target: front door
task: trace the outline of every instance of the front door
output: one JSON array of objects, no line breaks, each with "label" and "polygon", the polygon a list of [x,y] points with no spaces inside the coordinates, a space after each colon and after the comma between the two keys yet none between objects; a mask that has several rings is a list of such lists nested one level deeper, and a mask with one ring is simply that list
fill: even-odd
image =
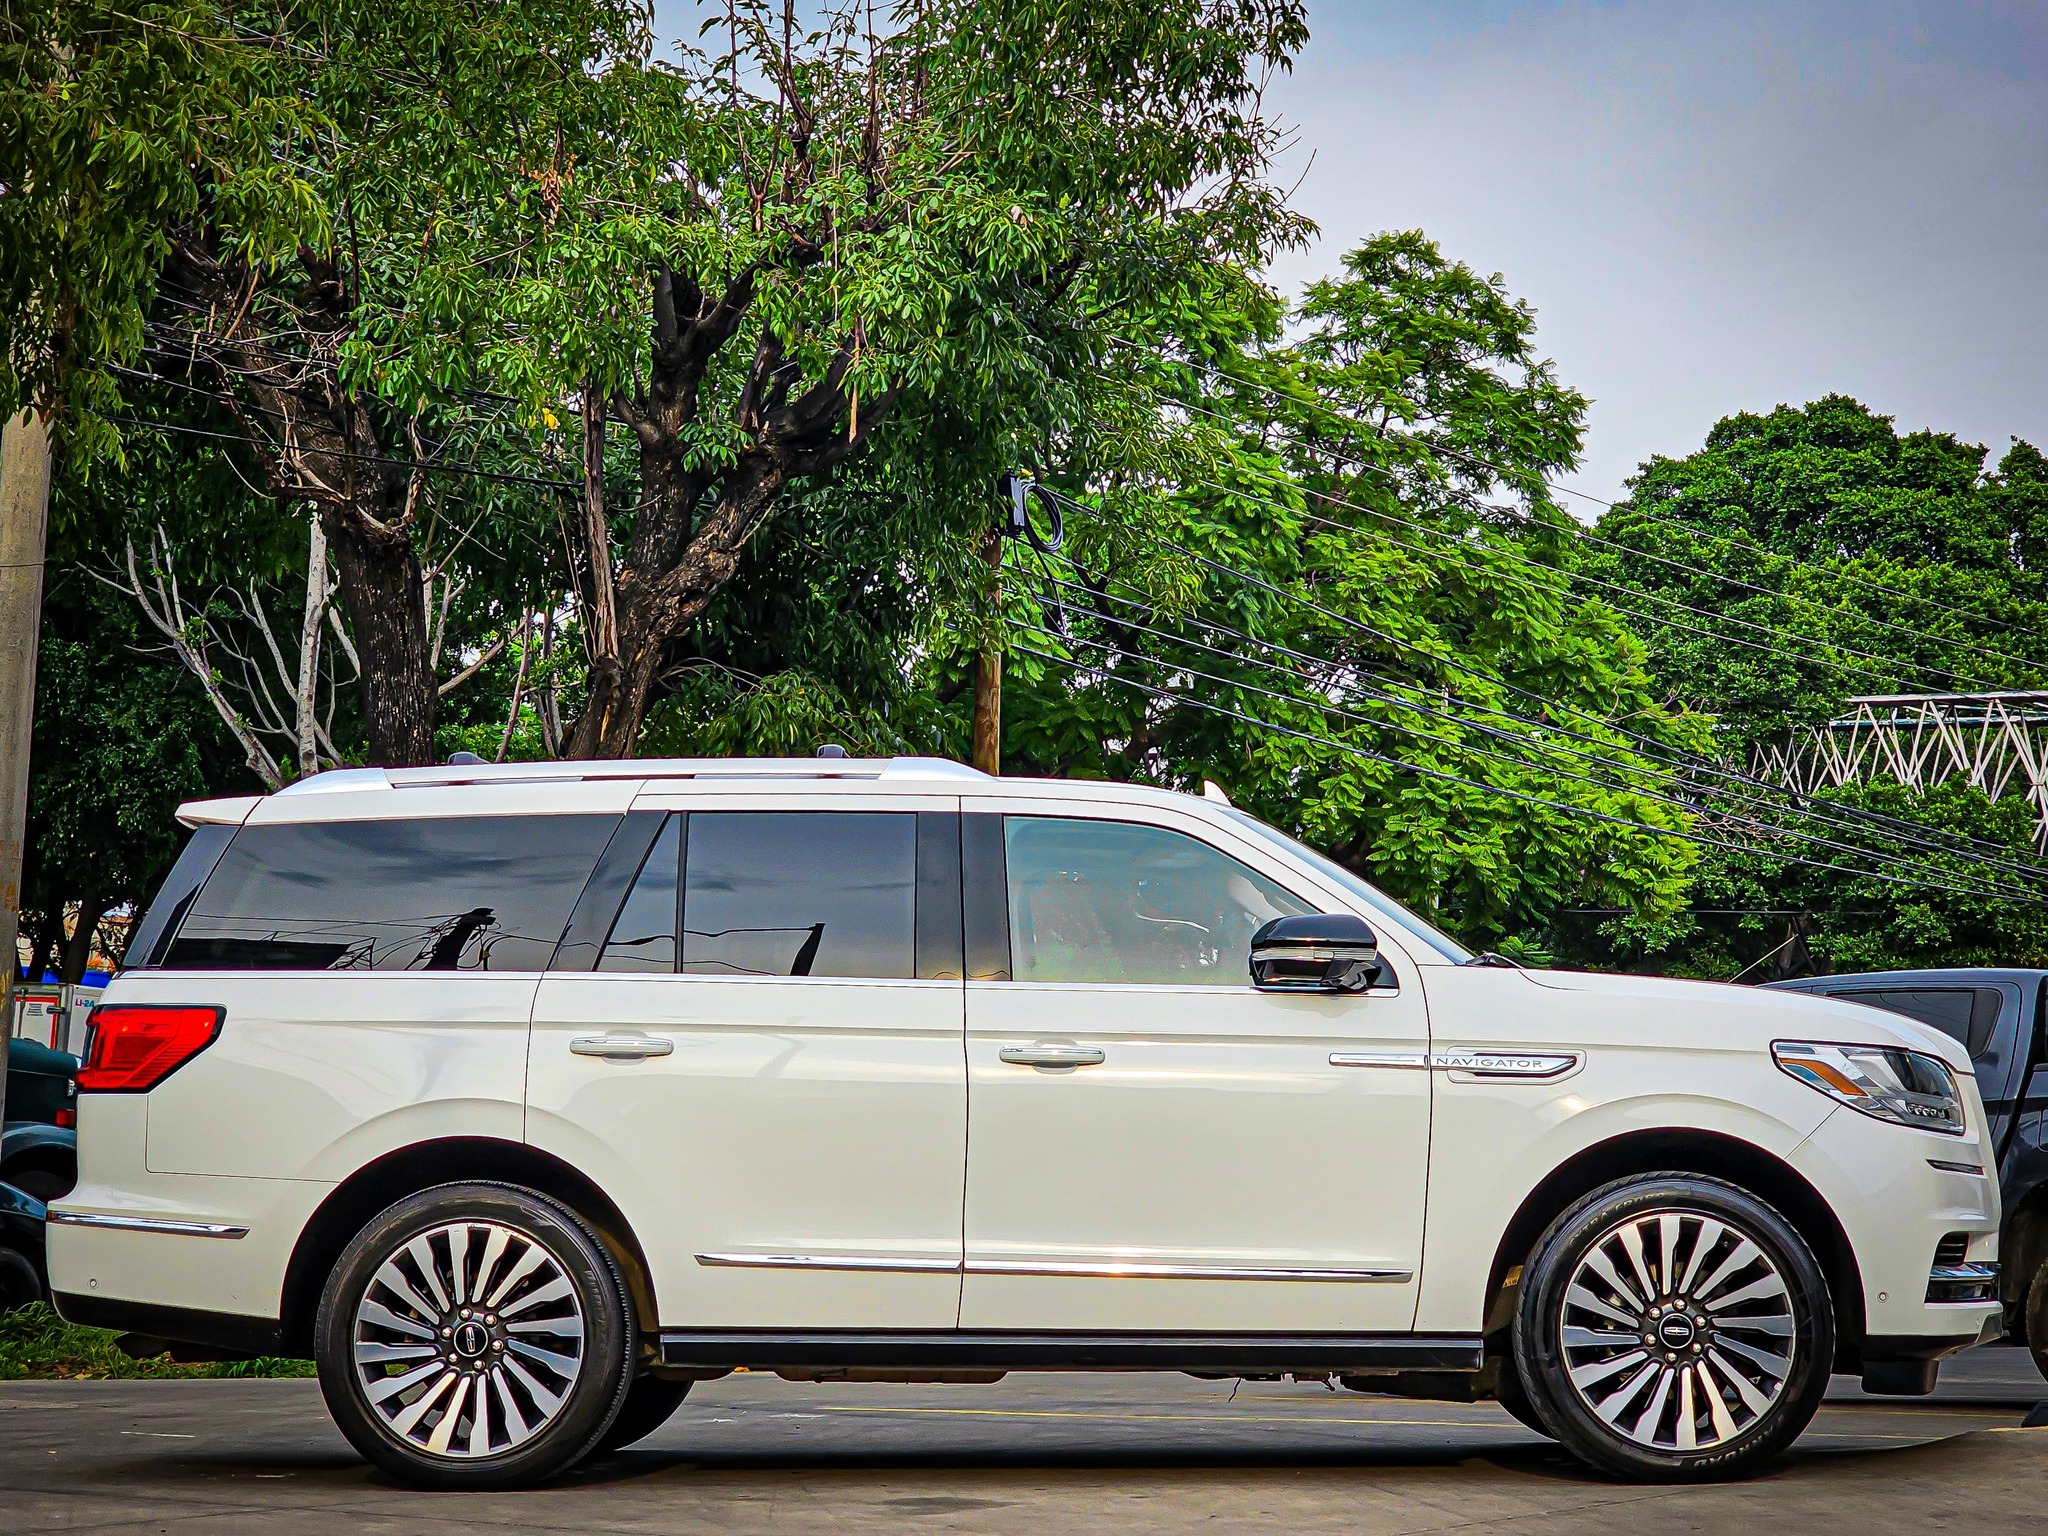
[{"label": "front door", "polygon": [[661,1323],[670,1328],[950,1329],[957,1320],[965,1114],[956,813],[952,802],[830,796],[694,797],[653,825],[640,801],[637,875],[619,876],[601,925],[564,951],[539,988],[531,1031],[527,1137],[588,1173],[617,1203],[648,1255]]},{"label": "front door", "polygon": [[962,1327],[976,1329],[1250,1332],[1401,1332],[1413,1327],[1420,1265],[1430,1108],[1427,1016],[1417,969],[1390,945],[1382,988],[1345,998],[1259,993],[1248,984],[1248,939],[1267,918],[1326,905],[1286,887],[1287,868],[1196,819],[1146,810],[1147,821],[1072,818],[1020,799],[1004,816],[964,816],[970,977],[967,992],[970,1121]]}]

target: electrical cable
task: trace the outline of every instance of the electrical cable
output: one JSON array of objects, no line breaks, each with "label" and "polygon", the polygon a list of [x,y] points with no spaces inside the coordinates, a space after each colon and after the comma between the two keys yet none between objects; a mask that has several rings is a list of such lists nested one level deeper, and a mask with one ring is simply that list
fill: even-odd
[{"label": "electrical cable", "polygon": [[[1623,774],[1652,772],[1661,767],[1670,773],[1670,765],[1647,762],[1630,764],[1576,747],[1560,746],[1363,686],[1353,677],[1347,685],[1357,693],[1395,708],[1468,729],[1529,750],[1555,752]],[[1064,616],[1084,617],[1111,630],[1123,628],[1183,645],[1234,663],[1294,681],[1314,682],[1289,669],[1122,617],[1111,619],[1096,610],[1054,600],[1050,605]],[[1764,796],[1722,788],[1714,793],[1784,814],[1807,817],[1844,834],[1862,830],[1862,824],[1848,824],[1829,814],[1828,802],[1801,803],[1789,796]],[[1927,855],[1976,858],[1979,862],[2031,881],[2040,881],[2048,868],[2022,865],[2007,858],[1986,858],[1918,836],[1891,834],[1893,842],[1917,846]],[[1871,857],[1904,856],[1865,846],[1839,843],[1749,815],[1744,820],[1790,835],[1808,837],[1844,851]],[[1316,666],[1327,666],[1331,663],[1204,619],[1203,626],[1246,642],[1277,651]],[[1466,743],[1348,711],[1328,700],[1321,705],[1360,722],[1470,749]],[[1646,794],[1694,815],[1711,814],[1698,805],[1628,784],[1587,778],[1582,781],[1629,793]],[[1054,586],[1134,607],[1146,607],[1128,599],[1063,581],[1047,572],[1046,579]],[[1535,731],[1586,741],[1593,740],[1523,716],[1503,716]],[[1539,760],[1518,758],[1512,759],[1536,771],[1580,777]],[[1158,658],[1160,665],[1177,665]]]},{"label": "electrical cable", "polygon": [[[1387,766],[1494,795],[1562,811],[1576,819],[1591,819],[1662,837],[1749,856],[1779,859],[1804,866],[1920,889],[1934,889],[1986,899],[2016,899],[2038,906],[2040,898],[2029,896],[2010,898],[1997,889],[1959,887],[1928,879],[1887,874],[1731,843],[1696,833],[1679,831],[1474,780],[1252,716],[1203,699],[1174,694],[1078,660],[1020,645],[1016,651],[1140,691],[1162,701],[1221,715],[1255,727],[1315,744]],[[1052,631],[1041,631],[1058,640]]]},{"label": "electrical cable", "polygon": [[[1693,606],[1644,588],[1613,582],[1587,572],[1552,566],[1514,549],[1492,546],[1501,557],[1576,581],[1657,603],[1691,614],[1886,666],[1901,666],[1922,676],[1971,685],[1975,691],[2000,691],[2003,686],[1956,670],[1874,655],[1819,637]],[[1783,590],[1762,587],[1709,569],[1692,566],[1604,538],[1576,524],[1545,524],[1519,509],[1478,502],[1448,486],[1452,502],[1475,512],[1482,509],[1515,518],[1524,528],[1544,528],[1583,542],[1611,547],[1675,569],[1825,613],[1809,599]],[[1301,482],[1244,464],[1240,472],[1273,485],[1302,489],[1305,498],[1388,521],[1454,544],[1462,542],[1455,533],[1324,492],[1299,487]],[[1942,647],[1968,650],[2035,670],[2048,670],[2048,665],[1858,612],[1856,620]],[[1887,678],[1891,675],[1822,661],[1810,652],[1793,652],[1738,640],[1737,644],[1832,670]],[[1402,488],[1391,468],[1341,452],[1329,456],[1386,478],[1397,496]],[[1610,603],[1614,609],[1645,621],[1720,640],[1721,635]],[[1191,403],[1162,396],[1154,389],[1154,399],[1234,427],[1231,418]],[[1391,536],[1321,518],[1326,525],[1363,533],[1432,558],[1437,556]],[[1243,490],[1209,481],[1194,480],[1226,494],[1244,496]],[[1327,448],[1287,439],[1307,453],[1326,453]]]},{"label": "electrical cable", "polygon": [[[1848,569],[1820,566],[1755,545],[1743,545],[1723,535],[1712,534],[1675,519],[1662,517],[1637,504],[1614,502],[1538,476],[1544,488],[1614,510],[1624,506],[1652,523],[1733,548],[1744,548],[1792,567],[1836,580],[1844,580],[1884,595],[1950,611],[1959,611],[1995,627],[2030,634],[2031,630],[1989,614],[1887,586]],[[1163,358],[1170,363],[1185,366],[1297,406],[1307,405],[1346,426],[1370,434],[1370,427],[1327,406],[1287,395],[1272,384],[1246,379],[1192,359]],[[1518,472],[1448,446],[1409,438],[1427,452],[1485,470],[1491,477],[1513,484]],[[1159,355],[1128,339],[1111,335],[1107,340],[1148,358]],[[2040,670],[2047,664],[1992,651],[1986,653]],[[1687,570],[1719,580],[1736,581],[1710,569],[1674,563]],[[1653,559],[1661,559],[1629,544],[1616,544],[1618,548]],[[1793,601],[1799,600],[1781,591],[1757,589]],[[1968,645],[1960,641],[1943,643]]]},{"label": "electrical cable", "polygon": [[[1149,541],[1226,576],[1251,585],[1406,653],[1421,657],[1428,662],[1492,684],[1542,707],[1572,715],[1621,736],[1675,767],[1687,767],[1733,782],[1739,782],[1773,796],[1787,795],[1785,788],[1700,756],[1669,747],[1655,739],[1513,683],[1483,668],[1428,650],[1243,571],[1214,560],[1157,533],[1133,529]],[[1926,835],[1957,837],[1926,825],[1843,805],[1841,811],[1855,810],[1859,818],[1874,825],[1889,826]],[[1048,487],[1049,494],[1077,512],[1102,520],[1100,511]],[[1960,852],[1973,847],[2009,857],[2010,851],[1974,838],[1960,837]],[[1551,730],[1561,729],[1553,723],[1545,722]]]}]

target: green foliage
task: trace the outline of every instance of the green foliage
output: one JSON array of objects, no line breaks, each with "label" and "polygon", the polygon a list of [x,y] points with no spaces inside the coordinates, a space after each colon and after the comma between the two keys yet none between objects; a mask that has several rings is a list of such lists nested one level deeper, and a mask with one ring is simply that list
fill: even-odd
[{"label": "green foliage", "polygon": [[[1585,405],[1534,351],[1530,311],[1413,233],[1375,237],[1346,258],[1346,276],[1309,289],[1300,340],[1154,380],[1194,424],[1176,446],[1177,489],[1142,479],[1091,495],[1069,526],[1074,579],[1094,593],[1059,599],[1084,611],[1060,616],[1029,561],[1013,559],[1013,634],[1031,649],[1069,656],[1092,671],[1027,661],[1005,699],[1012,761],[1020,770],[1133,778],[1194,789],[1211,777],[1251,810],[1319,845],[1481,948],[1540,923],[1560,903],[1623,901],[1665,914],[1680,908],[1695,850],[1674,837],[1690,820],[1669,798],[1670,778],[1610,722],[1679,746],[1703,742],[1703,722],[1661,709],[1640,646],[1610,611],[1578,598],[1567,583],[1569,547],[1543,489],[1543,474],[1575,459]],[[1559,749],[1554,724],[1587,738],[1576,751]],[[1455,456],[1482,454],[1504,473]]]},{"label": "green foliage", "polygon": [[[2017,441],[1989,474],[1984,450],[1938,432],[1902,434],[1860,402],[1832,395],[1803,407],[1732,416],[1715,425],[1697,454],[1648,462],[1597,531],[1608,542],[1587,561],[1592,572],[1669,601],[1635,601],[1629,623],[1648,649],[1652,671],[1677,699],[1715,715],[1715,751],[1746,769],[1760,746],[1783,744],[1802,728],[1836,718],[1852,696],[2040,688],[2048,668],[2034,656],[2044,620],[2048,480],[2039,451]],[[1581,959],[1754,979],[1807,971],[1978,964],[2035,965],[2048,956],[2048,918],[2028,904],[1871,878],[1871,859],[1768,835],[1759,854],[1709,851],[1695,879],[1691,913],[1676,920],[1638,913],[1576,924],[1562,943]],[[1959,783],[1922,795],[1878,781],[1823,793],[1817,807],[1886,816],[1986,842],[2019,866],[2034,865],[2034,816],[2024,799],[1990,800]],[[1950,884],[2035,883],[1971,855],[1930,850],[1919,835],[1878,830],[1873,846]],[[1782,809],[1772,819],[1813,835],[1842,839],[1843,829]],[[1812,869],[1779,855],[1794,852],[1851,870]]]},{"label": "green foliage", "polygon": [[167,1357],[134,1360],[116,1348],[114,1331],[68,1325],[47,1305],[41,1303],[0,1315],[0,1381],[51,1379],[176,1379],[238,1377],[311,1377],[315,1372],[311,1361],[270,1357],[189,1366],[173,1364]]},{"label": "green foliage", "polygon": [[244,786],[218,720],[188,678],[148,652],[133,613],[123,599],[75,570],[56,577],[46,594],[38,670],[28,809],[30,830],[23,879],[24,930],[36,954],[54,959],[69,904],[80,904],[88,935],[103,913],[147,901],[185,838],[173,815],[180,802]]},{"label": "green foliage", "polygon": [[0,417],[32,404],[60,418],[79,464],[114,450],[119,436],[99,416],[121,398],[109,365],[134,362],[141,350],[143,319],[176,224],[205,208],[220,247],[257,264],[278,260],[324,229],[325,208],[293,164],[295,154],[317,130],[317,116],[297,94],[282,51],[238,32],[233,11],[214,4],[125,0],[11,0],[0,28],[0,325]]}]

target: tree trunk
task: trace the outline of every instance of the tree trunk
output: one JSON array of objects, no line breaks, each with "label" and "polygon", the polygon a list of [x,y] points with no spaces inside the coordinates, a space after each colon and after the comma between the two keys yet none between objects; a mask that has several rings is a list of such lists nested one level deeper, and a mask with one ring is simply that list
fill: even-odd
[{"label": "tree trunk", "polygon": [[353,637],[362,668],[362,694],[371,763],[386,766],[421,766],[435,761],[434,730],[437,695],[421,567],[410,539],[402,533],[379,534],[359,527],[352,518],[331,508],[322,510],[329,547],[353,629]]},{"label": "tree trunk", "polygon": [[308,572],[300,642],[298,683],[295,702],[297,772],[303,778],[318,771],[318,719],[316,710],[321,628],[326,610],[328,580],[326,532],[317,509],[309,517]]},{"label": "tree trunk", "polygon": [[103,914],[96,882],[89,879],[79,899],[77,919],[73,931],[64,944],[58,972],[60,982],[67,985],[76,985],[80,983],[89,965],[93,939]]}]

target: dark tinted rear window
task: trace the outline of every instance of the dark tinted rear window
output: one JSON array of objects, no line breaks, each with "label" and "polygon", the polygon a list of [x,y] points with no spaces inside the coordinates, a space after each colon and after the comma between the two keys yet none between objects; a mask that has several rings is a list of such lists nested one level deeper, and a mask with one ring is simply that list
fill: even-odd
[{"label": "dark tinted rear window", "polygon": [[1893,1011],[1928,1025],[1963,1043],[1973,1059],[1984,1055],[1992,1040],[2000,1011],[2002,995],[1998,987],[1975,988],[1897,988],[1844,991],[1831,994],[1844,1000]]},{"label": "dark tinted rear window", "polygon": [[684,863],[684,971],[696,974],[908,978],[915,976],[915,904],[917,817],[908,813],[691,813]]},{"label": "dark tinted rear window", "polygon": [[216,866],[178,931],[164,964],[177,969],[358,970],[540,970],[547,964],[575,901],[618,817],[564,815],[390,820],[243,827]]},{"label": "dark tinted rear window", "polygon": [[671,814],[650,851],[618,915],[598,963],[599,971],[674,973],[676,964],[678,910],[677,889],[681,818]]}]

